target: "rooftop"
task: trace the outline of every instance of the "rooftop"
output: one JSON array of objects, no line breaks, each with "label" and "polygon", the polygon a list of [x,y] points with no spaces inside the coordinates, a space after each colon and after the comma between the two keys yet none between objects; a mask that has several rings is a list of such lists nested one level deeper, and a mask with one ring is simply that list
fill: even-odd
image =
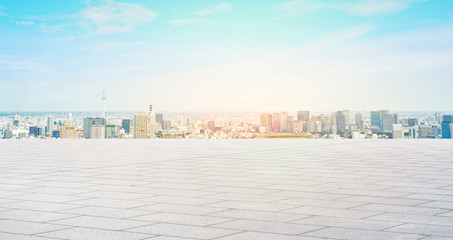
[{"label": "rooftop", "polygon": [[453,239],[453,142],[449,140],[358,140],[259,139],[253,140],[9,140],[0,141],[0,240],[40,240],[61,239],[94,240],[136,240],[140,239],[161,240],[202,239],[230,240],[333,239],[405,239],[444,240]]}]

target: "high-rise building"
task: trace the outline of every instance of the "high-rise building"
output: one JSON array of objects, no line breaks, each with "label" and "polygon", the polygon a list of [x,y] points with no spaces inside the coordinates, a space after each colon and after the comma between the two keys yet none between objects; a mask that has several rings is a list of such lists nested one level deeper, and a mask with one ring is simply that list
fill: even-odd
[{"label": "high-rise building", "polygon": [[303,121],[295,120],[297,121],[293,121],[293,132],[294,132],[298,133],[303,131]]},{"label": "high-rise building", "polygon": [[265,113],[261,113],[260,120],[260,125],[261,127],[265,127],[265,131],[268,132],[272,132],[272,114]]},{"label": "high-rise building", "polygon": [[164,120],[163,123],[163,129],[166,130],[171,130],[172,126],[172,124],[171,120]]},{"label": "high-rise building", "polygon": [[91,126],[90,134],[90,138],[93,139],[104,139],[105,137],[105,125],[95,125]]},{"label": "high-rise building", "polygon": [[362,113],[356,113],[355,117],[355,121],[356,125],[359,125],[360,122],[363,121],[363,117]]},{"label": "high-rise building", "polygon": [[393,124],[392,129],[392,133],[393,139],[402,139],[404,138],[404,134],[402,124]]},{"label": "high-rise building", "polygon": [[60,138],[60,131],[58,130],[53,130],[52,133],[52,137],[55,138]]},{"label": "high-rise building", "polygon": [[60,138],[63,139],[75,139],[76,137],[76,131],[75,127],[71,126],[62,126],[60,130]]},{"label": "high-rise building", "polygon": [[54,122],[53,115],[52,117],[51,115],[47,117],[47,124],[46,133],[47,133],[51,134],[54,128]]},{"label": "high-rise building", "polygon": [[387,115],[383,115],[383,118],[382,123],[383,123],[381,131],[384,132],[392,132],[394,121],[395,123],[395,116],[392,114],[385,114]]},{"label": "high-rise building", "polygon": [[38,136],[38,127],[36,126],[30,126],[29,129],[29,136],[36,136],[34,137]]},{"label": "high-rise building", "polygon": [[130,133],[131,121],[130,119],[123,119],[122,122],[122,127],[125,131],[125,133]]},{"label": "high-rise building", "polygon": [[85,139],[89,139],[91,136],[91,126],[95,125],[94,124],[94,118],[89,117],[85,117],[87,118],[84,118],[84,123],[83,127],[84,137]]},{"label": "high-rise building", "polygon": [[281,111],[280,114],[280,132],[288,132],[287,125],[288,112],[286,111]]},{"label": "high-rise building", "polygon": [[350,111],[348,110],[342,110],[342,114],[344,115],[344,121],[345,129],[349,130],[350,129],[349,124],[350,126]]},{"label": "high-rise building", "polygon": [[371,127],[378,127],[380,129],[381,116],[381,112],[379,111],[371,111]]},{"label": "high-rise building", "polygon": [[163,129],[163,114],[156,114],[156,123],[159,124],[161,129]]},{"label": "high-rise building", "polygon": [[452,137],[452,133],[451,135],[452,129],[452,115],[443,115],[443,119],[441,125],[442,134],[441,137],[443,139],[451,139]]},{"label": "high-rise building", "polygon": [[155,137],[155,116],[152,111],[152,105],[150,105],[150,108],[148,113],[139,113],[134,115],[134,138],[139,139],[151,139]]},{"label": "high-rise building", "polygon": [[394,124],[399,124],[399,120],[400,118],[399,114],[395,114],[397,113],[393,114],[394,116]]},{"label": "high-rise building", "polygon": [[106,123],[105,118],[98,118],[86,117],[84,120],[84,128],[83,126],[84,132],[84,138],[88,139],[91,138],[91,127],[96,125],[97,126],[104,126]]},{"label": "high-rise building", "polygon": [[360,131],[361,132],[365,131],[364,130],[364,125],[363,114],[361,113],[356,113],[355,118],[355,123],[357,127]]},{"label": "high-rise building", "polygon": [[274,113],[272,119],[273,120],[272,127],[272,131],[275,132],[280,132],[280,114],[278,113]]},{"label": "high-rise building", "polygon": [[423,126],[419,126],[419,137],[422,138],[434,138],[435,136],[433,129],[433,126],[427,125]]},{"label": "high-rise building", "polygon": [[345,129],[345,121],[346,123],[345,118],[346,118],[344,114],[343,115],[343,111],[337,111],[336,116],[336,121],[337,131],[339,132],[343,132]]},{"label": "high-rise building", "polygon": [[115,138],[116,134],[115,135],[116,130],[116,126],[114,125],[105,125],[105,137],[106,139],[110,139]]},{"label": "high-rise building", "polygon": [[208,129],[214,132],[215,130],[215,122],[212,120],[211,120],[207,122],[207,129]]},{"label": "high-rise building", "polygon": [[383,123],[384,115],[390,114],[388,110],[382,110],[380,111],[371,111],[371,127],[375,127],[379,129],[379,131],[383,131]]},{"label": "high-rise building", "polygon": [[286,127],[287,132],[294,132],[293,127],[294,117],[292,116],[288,116],[286,120]]},{"label": "high-rise building", "polygon": [[297,114],[297,119],[298,121],[302,121],[303,129],[300,131],[307,132],[309,131],[310,116],[309,111],[298,111]]},{"label": "high-rise building", "polygon": [[408,126],[410,127],[417,126],[418,124],[418,120],[415,118],[412,118],[408,119]]},{"label": "high-rise building", "polygon": [[297,114],[297,120],[300,121],[308,121],[310,120],[310,116],[309,111],[298,111]]}]

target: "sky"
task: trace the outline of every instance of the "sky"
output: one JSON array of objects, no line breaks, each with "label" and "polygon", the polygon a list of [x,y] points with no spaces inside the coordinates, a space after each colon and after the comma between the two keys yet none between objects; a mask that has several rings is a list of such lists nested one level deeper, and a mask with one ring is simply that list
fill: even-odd
[{"label": "sky", "polygon": [[288,1],[266,0],[234,0],[228,1],[206,0],[101,0],[97,1],[53,0],[0,0],[0,111],[101,111],[101,91],[106,88],[106,111],[146,111],[149,103],[158,111],[271,111],[308,109],[317,111],[389,109],[395,111],[453,111],[453,1],[445,0],[298,0]]}]

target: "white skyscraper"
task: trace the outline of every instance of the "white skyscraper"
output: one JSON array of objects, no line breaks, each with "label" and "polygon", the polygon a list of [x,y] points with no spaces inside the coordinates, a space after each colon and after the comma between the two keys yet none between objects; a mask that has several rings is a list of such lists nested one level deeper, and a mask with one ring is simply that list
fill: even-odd
[{"label": "white skyscraper", "polygon": [[52,114],[51,116],[50,114],[47,118],[47,133],[52,133],[54,126],[54,122]]}]

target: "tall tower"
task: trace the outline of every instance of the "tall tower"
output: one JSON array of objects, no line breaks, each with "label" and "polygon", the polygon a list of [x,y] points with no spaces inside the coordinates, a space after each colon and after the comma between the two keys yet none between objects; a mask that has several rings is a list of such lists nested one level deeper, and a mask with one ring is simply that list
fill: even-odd
[{"label": "tall tower", "polygon": [[106,118],[105,107],[106,94],[105,93],[105,80],[103,83],[102,99],[102,109],[101,118]]}]

